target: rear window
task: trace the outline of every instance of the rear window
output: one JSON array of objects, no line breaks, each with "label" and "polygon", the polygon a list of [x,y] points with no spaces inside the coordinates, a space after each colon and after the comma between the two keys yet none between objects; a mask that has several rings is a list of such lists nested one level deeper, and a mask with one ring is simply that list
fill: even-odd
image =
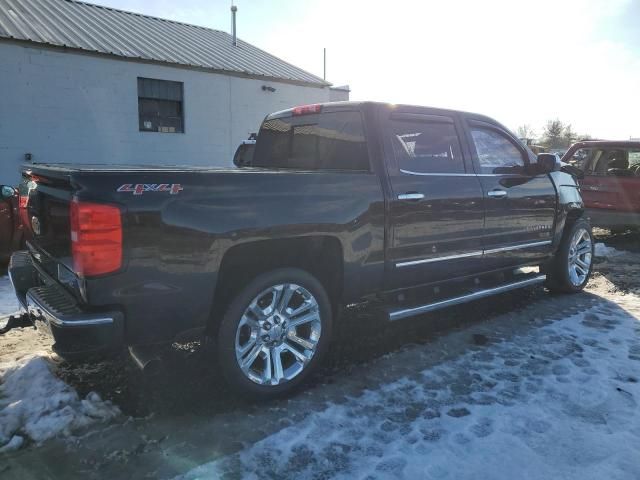
[{"label": "rear window", "polygon": [[261,167],[309,170],[328,170],[369,171],[369,164],[361,113],[353,111],[348,112],[331,112],[272,119],[264,122],[259,133],[252,165]]}]

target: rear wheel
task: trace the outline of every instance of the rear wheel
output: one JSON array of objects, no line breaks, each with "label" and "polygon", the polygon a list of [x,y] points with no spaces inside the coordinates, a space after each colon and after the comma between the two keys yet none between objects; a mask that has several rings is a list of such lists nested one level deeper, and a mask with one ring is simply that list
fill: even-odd
[{"label": "rear wheel", "polygon": [[257,398],[267,398],[288,392],[303,381],[315,368],[322,358],[329,341],[332,323],[330,303],[326,292],[318,280],[306,272],[298,269],[279,269],[258,276],[238,293],[227,310],[220,326],[218,338],[218,351],[219,361],[224,375],[231,385],[244,392],[253,394]]},{"label": "rear wheel", "polygon": [[583,290],[589,279],[593,264],[594,244],[590,224],[583,219],[578,219],[573,225],[568,226],[558,250],[547,273],[548,280],[547,285],[552,292],[575,293]]}]

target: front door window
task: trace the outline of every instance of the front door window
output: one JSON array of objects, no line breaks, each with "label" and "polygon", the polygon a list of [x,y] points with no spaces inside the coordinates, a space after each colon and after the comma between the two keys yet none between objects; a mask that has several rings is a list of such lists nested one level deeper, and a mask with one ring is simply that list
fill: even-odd
[{"label": "front door window", "polygon": [[502,134],[494,130],[487,128],[472,128],[471,132],[477,152],[477,156],[480,168],[480,174],[489,174],[523,173],[525,164],[523,153],[515,144]]}]

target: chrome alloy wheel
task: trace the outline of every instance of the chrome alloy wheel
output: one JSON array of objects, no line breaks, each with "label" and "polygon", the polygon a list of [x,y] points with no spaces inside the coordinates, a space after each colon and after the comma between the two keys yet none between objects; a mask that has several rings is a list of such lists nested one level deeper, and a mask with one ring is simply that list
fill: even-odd
[{"label": "chrome alloy wheel", "polygon": [[580,227],[574,234],[569,247],[569,255],[568,262],[569,278],[572,284],[577,287],[582,285],[585,281],[590,269],[592,261],[592,244],[591,237],[586,229]]},{"label": "chrome alloy wheel", "polygon": [[321,335],[321,320],[318,302],[310,292],[301,286],[293,284],[278,284],[265,289],[252,300],[242,316],[236,331],[235,347],[236,359],[240,368],[247,378],[260,385],[276,385],[284,383],[292,379],[302,372],[314,355]]}]

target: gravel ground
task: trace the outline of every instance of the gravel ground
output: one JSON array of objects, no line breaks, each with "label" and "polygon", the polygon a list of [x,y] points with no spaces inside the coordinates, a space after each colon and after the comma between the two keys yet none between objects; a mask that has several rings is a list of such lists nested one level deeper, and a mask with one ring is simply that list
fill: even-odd
[{"label": "gravel ground", "polygon": [[[442,397],[437,413],[447,418],[478,417],[465,414],[465,408],[453,404],[469,402],[470,384],[477,388],[471,373],[487,351],[501,359],[515,348],[537,358],[551,353],[575,362],[578,358],[564,347],[591,330],[582,329],[587,314],[597,328],[599,319],[606,319],[621,308],[640,319],[640,237],[636,234],[608,236],[606,232],[597,232],[598,241],[630,253],[597,260],[596,270],[586,292],[575,296],[549,296],[542,288],[519,291],[441,312],[391,326],[372,315],[356,312],[349,316],[336,334],[337,341],[324,368],[295,397],[258,405],[227,392],[204,345],[182,345],[170,352],[161,377],[145,378],[124,355],[98,364],[69,365],[63,362],[54,372],[83,397],[93,391],[119,407],[123,415],[103,428],[94,426],[67,436],[0,456],[0,474],[5,478],[166,478],[186,474],[188,479],[214,475],[247,476],[252,466],[265,457],[264,442],[291,434],[302,431],[322,438],[323,433],[308,426],[332,409],[343,409],[343,424],[335,429],[353,428],[352,441],[341,439],[338,446],[324,445],[328,450],[310,452],[289,449],[278,454],[278,459],[261,468],[267,477],[278,478],[291,470],[308,477],[324,474],[325,478],[347,472],[392,478],[409,474],[401,462],[369,474],[358,462],[366,458],[368,465],[376,465],[375,456],[357,449],[378,448],[386,441],[357,440],[359,424],[348,423],[349,417],[369,414],[365,407],[389,401],[408,409],[402,399],[384,395],[385,388],[408,392],[427,372],[433,371],[433,391],[450,390],[449,396]],[[0,364],[32,351],[46,349],[49,341],[35,330],[22,330],[0,337]],[[505,403],[525,404],[529,398],[514,391],[529,388],[525,377],[516,377],[510,388],[500,388],[496,398]],[[576,326],[568,326],[546,347],[538,335],[556,321],[582,315]],[[423,431],[423,437],[443,435],[462,440],[474,429],[485,430],[471,422],[466,433],[458,427]],[[600,351],[590,362],[602,362],[615,355]],[[426,473],[436,479],[450,472],[435,468]],[[628,478],[639,478],[640,472],[627,465]],[[390,431],[403,427],[403,420],[388,425]],[[637,343],[640,333],[631,331],[632,340]],[[621,378],[620,389],[632,391]],[[422,415],[431,407],[418,404]],[[556,430],[541,427],[543,436]],[[631,384],[635,374],[627,375],[626,383]],[[557,435],[549,440],[570,441]],[[569,378],[564,370],[555,376]],[[381,413],[389,416],[393,409]]]}]

